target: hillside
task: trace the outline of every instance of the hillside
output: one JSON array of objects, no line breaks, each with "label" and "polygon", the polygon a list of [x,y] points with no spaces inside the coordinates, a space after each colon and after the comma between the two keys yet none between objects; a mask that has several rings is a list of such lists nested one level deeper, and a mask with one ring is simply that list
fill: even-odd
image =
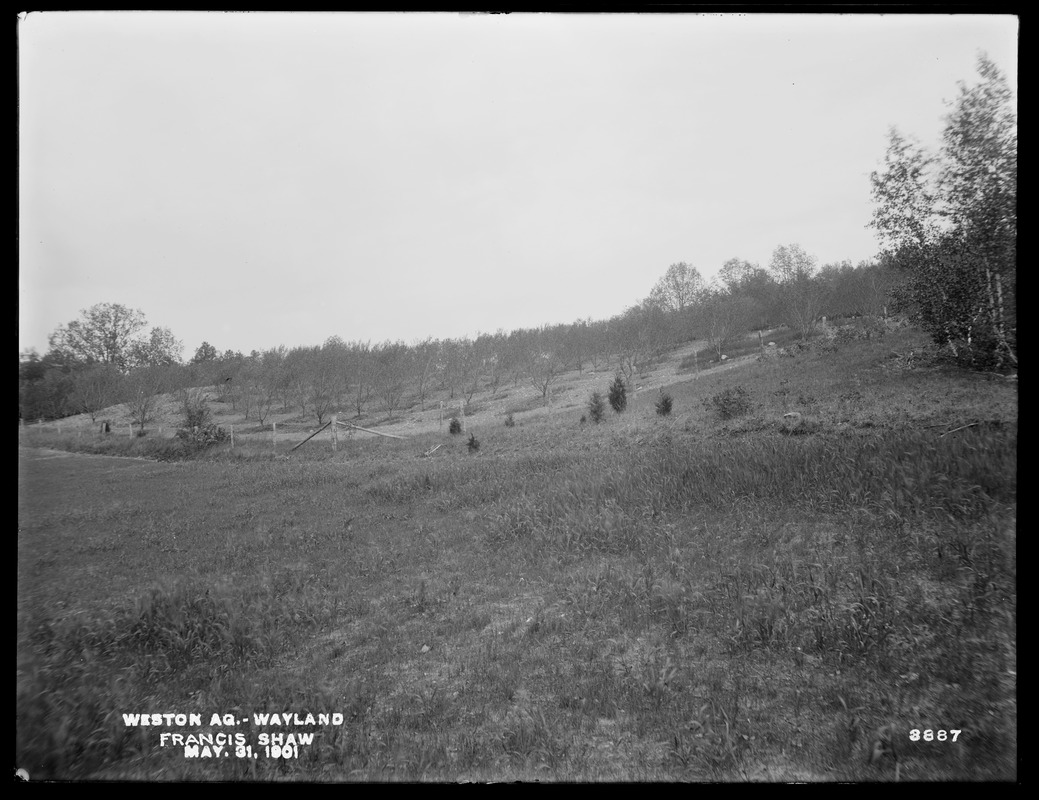
[{"label": "hillside", "polygon": [[[18,762],[36,776],[62,779],[384,781],[1011,781],[1017,778],[1016,580],[1017,380],[954,370],[935,360],[920,331],[894,327],[879,338],[825,337],[763,357],[755,339],[725,362],[686,369],[689,347],[669,354],[644,375],[625,412],[582,423],[591,390],[605,391],[613,372],[563,374],[548,406],[523,385],[477,396],[467,426],[481,446],[440,429],[438,406],[358,422],[407,439],[343,435],[336,453],[322,436],[290,453],[314,422],[282,416],[276,450],[264,430],[173,463],[121,458],[52,458],[50,449],[171,458],[156,434],[141,439],[28,426],[20,447],[18,578]],[[258,721],[238,728],[259,757],[198,759],[159,743],[160,730],[128,728],[119,715],[140,708],[204,714],[200,728],[175,731],[216,735],[211,713],[341,712],[342,725],[280,727],[317,738],[287,755],[262,750]],[[674,399],[669,417],[654,410],[661,388]],[[253,425],[216,406],[219,424]]]}]

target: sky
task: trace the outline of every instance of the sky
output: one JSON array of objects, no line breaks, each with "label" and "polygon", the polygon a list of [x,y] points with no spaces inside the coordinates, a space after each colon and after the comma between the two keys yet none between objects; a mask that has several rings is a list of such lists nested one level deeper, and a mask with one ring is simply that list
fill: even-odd
[{"label": "sky", "polygon": [[934,151],[959,82],[977,83],[977,55],[987,52],[1017,91],[1018,19],[1013,15],[270,13],[176,12],[32,12],[19,21],[19,350],[47,351],[49,334],[96,303],[117,303],[143,311],[150,325],[172,329],[188,359],[204,340],[222,351],[319,345],[329,337],[372,343],[466,336],[614,316],[643,299],[672,263],[687,262],[710,278],[731,257],[767,266],[775,247],[797,242],[822,263],[870,260],[879,251],[871,221],[870,173],[880,168],[892,125]]}]

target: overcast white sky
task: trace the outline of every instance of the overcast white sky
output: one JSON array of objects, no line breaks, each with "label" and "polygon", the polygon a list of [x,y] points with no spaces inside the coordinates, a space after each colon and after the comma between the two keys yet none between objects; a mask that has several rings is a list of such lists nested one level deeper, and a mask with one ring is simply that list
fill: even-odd
[{"label": "overcast white sky", "polygon": [[958,81],[976,82],[977,53],[985,50],[1017,87],[1017,17],[993,15],[492,15],[357,13],[30,13],[19,25],[20,190],[19,349],[47,350],[47,335],[95,303],[112,302],[143,310],[150,325],[172,328],[189,357],[204,339],[222,351],[319,344],[329,336],[368,341],[449,337],[611,316],[642,299],[671,263],[686,261],[710,277],[732,256],[766,265],[775,246],[797,242],[823,263],[874,257],[869,177],[883,159],[890,125],[935,147]]}]

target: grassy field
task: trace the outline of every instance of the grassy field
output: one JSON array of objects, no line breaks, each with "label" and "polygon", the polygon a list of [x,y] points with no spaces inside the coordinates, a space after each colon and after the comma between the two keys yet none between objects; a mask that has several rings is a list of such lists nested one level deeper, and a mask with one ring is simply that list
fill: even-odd
[{"label": "grassy field", "polygon": [[[676,351],[653,369],[622,415],[609,410],[602,424],[580,423],[591,390],[606,391],[612,373],[563,375],[560,392],[542,409],[518,389],[474,398],[481,412],[461,437],[440,430],[436,412],[413,409],[387,427],[407,440],[343,435],[337,453],[319,438],[290,453],[302,430],[274,445],[261,432],[189,460],[175,459],[169,442],[24,429],[19,457],[17,765],[36,779],[384,781],[1016,781],[1016,512],[1017,384],[1002,377],[953,372],[933,363],[921,334],[905,328],[868,340],[819,340],[807,349],[759,359],[755,352],[695,371],[682,366],[690,352]],[[230,746],[217,758],[190,758],[160,734],[241,734],[258,758],[242,758]],[[257,726],[253,713],[342,713],[340,725]],[[201,725],[127,726],[124,713],[198,713]],[[288,757],[268,755],[258,737],[269,732],[315,734]],[[673,414],[662,418],[653,409],[661,388],[673,397]],[[212,725],[214,713],[251,721],[234,727]]]}]

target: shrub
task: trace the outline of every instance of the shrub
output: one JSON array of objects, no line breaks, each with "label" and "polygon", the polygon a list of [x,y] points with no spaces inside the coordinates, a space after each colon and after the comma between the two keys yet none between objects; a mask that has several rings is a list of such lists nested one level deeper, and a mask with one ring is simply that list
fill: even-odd
[{"label": "shrub", "polygon": [[222,442],[229,441],[230,437],[229,432],[209,422],[204,426],[178,430],[176,434],[176,438],[187,443],[198,450]]},{"label": "shrub", "polygon": [[723,392],[713,396],[705,401],[705,405],[709,411],[713,411],[722,420],[728,420],[745,414],[751,409],[751,403],[749,395],[745,388],[741,386],[736,386],[728,389]]},{"label": "shrub", "polygon": [[625,381],[621,375],[617,375],[615,378],[608,391],[608,398],[611,406],[615,412],[620,413],[625,410],[627,402]]},{"label": "shrub", "polygon": [[[605,405],[602,397],[599,392],[593,392],[589,401],[588,410],[589,415],[592,421],[596,423],[601,422],[605,412]],[[581,421],[584,421],[583,416]]]},{"label": "shrub", "polygon": [[673,400],[671,396],[661,390],[660,394],[656,402],[655,406],[657,414],[661,416],[667,416],[672,412]]},{"label": "shrub", "polygon": [[206,395],[199,389],[189,389],[183,391],[179,397],[183,419],[184,428],[176,432],[176,439],[187,444],[191,450],[202,449],[230,439],[229,433],[212,422],[212,418]]},{"label": "shrub", "polygon": [[505,419],[505,426],[510,428],[515,426],[515,422],[514,417],[512,412],[509,412]]},{"label": "shrub", "polygon": [[455,435],[462,433],[462,426],[460,421],[456,418],[451,418],[449,425],[449,430],[450,434]]},{"label": "shrub", "polygon": [[189,431],[205,428],[212,423],[210,408],[206,396],[200,389],[189,389],[183,391],[180,397],[181,409],[184,421],[184,428]]},{"label": "shrub", "polygon": [[471,434],[467,444],[469,452],[473,453],[479,451],[480,444],[478,440],[476,439],[475,434]]}]

